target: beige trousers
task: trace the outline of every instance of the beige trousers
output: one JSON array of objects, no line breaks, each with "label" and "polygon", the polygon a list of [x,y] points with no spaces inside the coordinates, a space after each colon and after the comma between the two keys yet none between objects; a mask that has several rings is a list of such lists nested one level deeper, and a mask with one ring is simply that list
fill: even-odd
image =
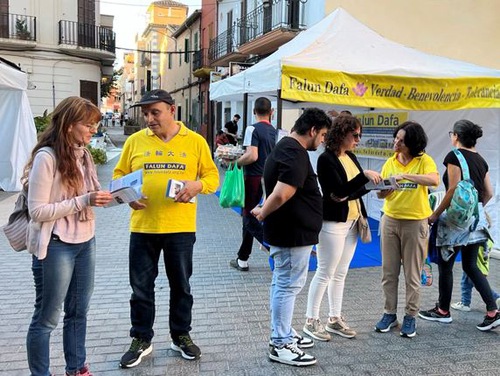
[{"label": "beige trousers", "polygon": [[429,233],[429,228],[427,219],[421,220],[410,220],[396,219],[383,215],[381,221],[382,280],[382,286],[385,299],[384,312],[390,314],[397,314],[399,276],[402,264],[404,273],[406,290],[406,298],[405,315],[416,316],[419,310],[420,304],[421,272],[425,258],[427,254],[427,249]]}]

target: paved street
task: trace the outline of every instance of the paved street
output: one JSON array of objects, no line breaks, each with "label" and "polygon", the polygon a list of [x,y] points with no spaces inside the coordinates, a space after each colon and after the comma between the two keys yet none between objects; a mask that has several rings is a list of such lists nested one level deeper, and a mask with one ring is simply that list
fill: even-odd
[{"label": "paved street", "polygon": [[[88,361],[95,375],[121,376],[158,375],[250,376],[295,375],[500,375],[500,328],[488,333],[479,332],[474,326],[482,320],[484,307],[477,292],[473,293],[473,309],[471,313],[452,312],[454,321],[450,324],[428,323],[417,318],[417,335],[414,339],[400,338],[398,329],[385,334],[375,333],[372,328],[382,313],[380,267],[351,270],[347,277],[343,310],[347,320],[358,333],[356,339],[333,338],[332,342],[318,344],[309,351],[319,359],[317,365],[302,369],[270,362],[267,356],[269,329],[268,291],[271,275],[267,255],[255,247],[250,262],[250,272],[242,273],[229,268],[228,262],[235,255],[240,239],[241,219],[234,211],[220,208],[215,195],[199,197],[198,214],[198,229],[192,283],[194,301],[192,337],[202,350],[203,355],[200,361],[187,361],[171,350],[168,329],[168,308],[169,288],[164,272],[160,273],[156,287],[157,312],[153,353],[136,368],[123,370],[118,367],[118,361],[131,342],[129,337],[128,232],[128,205],[96,210],[98,254],[95,289],[88,318]],[[25,348],[25,337],[32,313],[34,294],[29,255],[25,252],[15,253],[9,247],[2,232],[0,239],[2,256],[0,286],[0,320],[4,323],[0,328],[0,375],[28,375]],[[51,358],[52,370],[57,376],[65,373],[62,349],[62,321],[52,336]],[[308,284],[314,273],[310,272],[307,285],[298,298],[294,318],[295,328],[299,330],[303,326]],[[433,286],[423,288],[423,308],[431,308],[437,296],[437,269]],[[491,260],[490,282],[496,290],[500,290],[500,260]],[[12,194],[0,192],[0,220],[12,209]],[[104,186],[109,181],[116,159],[99,168],[100,179]],[[461,270],[456,265],[454,301],[459,299]],[[404,287],[400,291],[399,319],[403,316]],[[322,308],[322,318],[327,318],[326,296]]]}]

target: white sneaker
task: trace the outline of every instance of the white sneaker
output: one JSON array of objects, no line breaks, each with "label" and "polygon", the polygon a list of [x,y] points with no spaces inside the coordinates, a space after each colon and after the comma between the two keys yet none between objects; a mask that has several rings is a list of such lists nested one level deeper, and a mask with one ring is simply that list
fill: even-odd
[{"label": "white sneaker", "polygon": [[296,343],[290,343],[292,344],[287,344],[282,347],[281,348],[273,345],[270,348],[269,358],[273,361],[279,362],[285,364],[297,366],[307,366],[315,364],[317,361],[315,357],[307,354],[297,347]]},{"label": "white sneaker", "polygon": [[451,308],[457,310],[466,312],[470,312],[471,310],[470,306],[466,305],[465,305],[460,301],[461,302],[453,303],[451,304]]},{"label": "white sneaker", "polygon": [[303,332],[307,335],[317,340],[322,341],[328,341],[331,339],[331,335],[326,331],[323,325],[319,319],[312,319],[312,321],[311,322],[308,318],[303,328]]}]

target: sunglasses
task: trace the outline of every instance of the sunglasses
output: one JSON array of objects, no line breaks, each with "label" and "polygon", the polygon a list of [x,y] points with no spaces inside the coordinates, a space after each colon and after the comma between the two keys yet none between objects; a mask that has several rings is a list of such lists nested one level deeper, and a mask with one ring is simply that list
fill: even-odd
[{"label": "sunglasses", "polygon": [[352,136],[356,139],[361,139],[361,133],[352,133]]}]

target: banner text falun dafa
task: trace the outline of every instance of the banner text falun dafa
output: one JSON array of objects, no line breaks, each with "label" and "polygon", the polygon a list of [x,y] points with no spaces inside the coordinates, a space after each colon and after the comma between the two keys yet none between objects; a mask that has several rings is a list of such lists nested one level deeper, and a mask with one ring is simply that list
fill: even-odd
[{"label": "banner text falun dafa", "polygon": [[354,74],[335,71],[328,71],[283,65],[282,70],[281,95],[282,99],[310,102],[343,104],[349,106],[355,106],[412,110],[451,110],[477,108],[500,108],[500,78],[482,77],[454,78],[431,78]]}]

